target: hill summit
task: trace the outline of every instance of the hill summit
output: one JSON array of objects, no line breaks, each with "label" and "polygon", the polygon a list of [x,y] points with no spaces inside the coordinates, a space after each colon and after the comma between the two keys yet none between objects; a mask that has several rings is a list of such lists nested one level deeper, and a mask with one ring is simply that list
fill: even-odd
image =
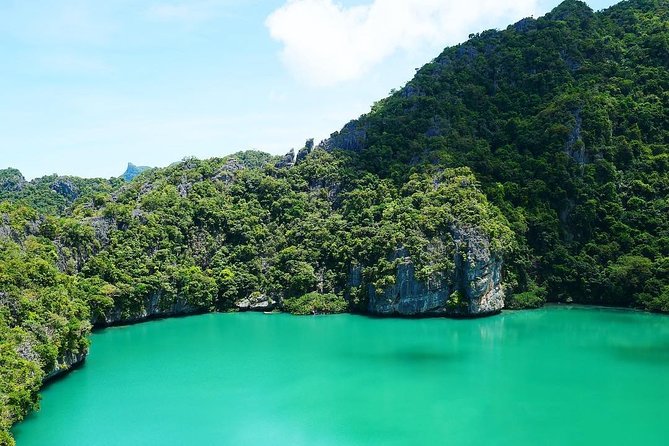
[{"label": "hill summit", "polygon": [[483,31],[462,44],[449,48],[425,66],[403,88],[373,106],[371,112],[351,122],[320,145],[328,150],[342,149],[356,154],[364,168],[401,185],[414,172],[436,168],[464,166],[471,168],[487,197],[502,210],[514,229],[520,249],[507,258],[505,278],[508,289],[525,301],[570,301],[669,310],[669,163],[669,2],[660,0],[629,0],[595,14],[583,1],[567,0],[541,19],[526,18],[504,30]]},{"label": "hill summit", "polygon": [[134,164],[129,162],[126,171],[120,176],[126,181],[130,181],[132,180],[143,172],[147,170],[151,169],[151,167],[145,166],[137,166]]}]

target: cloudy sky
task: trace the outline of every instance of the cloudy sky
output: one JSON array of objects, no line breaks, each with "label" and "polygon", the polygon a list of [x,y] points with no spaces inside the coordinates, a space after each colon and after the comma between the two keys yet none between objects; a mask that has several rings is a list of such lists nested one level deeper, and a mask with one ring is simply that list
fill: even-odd
[{"label": "cloudy sky", "polygon": [[[18,167],[28,178],[53,173],[106,177],[119,176],[128,161],[144,165],[163,166],[187,156],[211,157],[251,148],[281,154],[315,136],[318,141],[370,108],[371,104],[410,79],[415,69],[438,55],[445,46],[460,43],[471,33],[492,28],[502,28],[526,16],[539,16],[558,4],[558,0],[258,0],[0,0],[0,167]],[[615,0],[590,0],[592,9],[608,8]]]}]

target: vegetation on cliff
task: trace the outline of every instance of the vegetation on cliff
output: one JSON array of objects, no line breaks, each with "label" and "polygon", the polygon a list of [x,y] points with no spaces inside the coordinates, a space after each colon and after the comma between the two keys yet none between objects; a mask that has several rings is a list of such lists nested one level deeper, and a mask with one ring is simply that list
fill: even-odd
[{"label": "vegetation on cliff", "polygon": [[433,165],[466,166],[473,171],[485,194],[508,218],[521,248],[506,259],[506,284],[532,307],[543,300],[640,307],[655,311],[669,310],[669,89],[669,4],[663,0],[628,0],[597,14],[580,1],[567,0],[543,18],[523,20],[502,31],[488,30],[457,46],[448,49],[420,70],[405,87],[374,105],[370,113],[352,122],[323,143],[325,147],[356,151],[366,169],[402,185],[412,173]]},{"label": "vegetation on cliff", "polygon": [[[410,256],[416,277],[428,284],[454,279],[455,234],[475,230],[506,263],[503,278],[510,308],[535,307],[547,300],[629,306],[669,312],[669,37],[667,1],[630,0],[595,15],[584,3],[568,0],[542,19],[526,19],[502,31],[486,31],[445,52],[421,69],[412,81],[314,149],[311,141],[297,155],[279,159],[255,151],[212,160],[185,159],[166,168],[144,171],[130,182],[52,176],[27,182],[16,169],[0,170],[0,444],[11,442],[7,429],[37,405],[37,391],[44,377],[85,353],[91,324],[103,325],[155,316],[237,308],[240,298],[282,303],[285,310],[300,314],[364,310],[370,290],[385,290],[395,283],[400,250]],[[453,291],[452,302],[459,305],[464,293]]]},{"label": "vegetation on cliff", "polygon": [[37,408],[38,398],[37,393],[45,376],[67,366],[70,358],[84,355],[88,348],[88,336],[91,326],[89,319],[89,304],[100,297],[100,290],[95,281],[65,273],[67,269],[60,261],[68,257],[67,250],[60,244],[83,226],[72,220],[40,217],[32,208],[4,203],[0,203],[0,444],[12,444],[7,432],[13,423],[19,421],[31,410]]},{"label": "vegetation on cliff", "polygon": [[96,195],[100,196],[107,195],[122,184],[122,179],[90,179],[66,176],[51,175],[27,181],[17,169],[10,168],[0,170],[0,201],[5,201],[22,204],[33,208],[44,214],[55,215],[62,215],[67,214],[74,203],[80,200],[86,200]]},{"label": "vegetation on cliff", "polygon": [[[0,366],[3,430],[36,407],[38,389],[43,377],[87,351],[86,337],[92,324],[103,325],[172,314],[235,309],[237,301],[265,296],[295,314],[332,313],[365,308],[370,286],[380,290],[393,283],[396,264],[392,253],[401,248],[411,255],[422,280],[443,280],[454,275],[454,228],[474,228],[488,238],[492,248],[501,255],[514,247],[513,235],[500,211],[489,204],[468,168],[439,168],[412,176],[402,188],[358,167],[357,155],[316,149],[288,168],[260,153],[248,152],[222,159],[186,159],[167,168],[148,171],[107,195],[93,193],[74,202],[65,215],[45,215],[19,203],[4,202],[0,208],[0,328],[3,342]],[[352,287],[350,277],[353,264],[360,268],[360,283]],[[425,249],[439,240],[440,251]]]}]

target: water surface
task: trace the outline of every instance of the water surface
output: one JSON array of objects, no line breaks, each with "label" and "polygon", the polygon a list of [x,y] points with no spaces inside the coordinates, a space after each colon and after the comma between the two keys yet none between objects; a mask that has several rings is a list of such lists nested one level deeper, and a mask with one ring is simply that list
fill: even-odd
[{"label": "water surface", "polygon": [[534,311],[505,313],[499,316],[475,320],[425,319],[421,320],[377,319],[349,315],[314,317],[253,314],[216,314],[160,321],[102,331],[93,335],[91,354],[85,366],[44,389],[41,410],[14,429],[18,446],[287,445],[391,445],[666,445],[669,440],[669,317],[614,310],[556,307]]}]

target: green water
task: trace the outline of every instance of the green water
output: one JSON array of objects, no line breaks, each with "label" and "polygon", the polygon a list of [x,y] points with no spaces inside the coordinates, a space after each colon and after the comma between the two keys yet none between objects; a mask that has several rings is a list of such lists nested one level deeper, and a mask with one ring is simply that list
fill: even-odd
[{"label": "green water", "polygon": [[153,322],[129,327],[109,329],[94,335],[91,354],[85,366],[44,389],[41,411],[14,429],[18,446],[195,445],[582,445],[669,445],[669,317],[610,310],[574,308],[549,308],[537,311],[509,313],[481,320],[426,319],[422,320],[375,319],[356,316],[301,317],[255,314],[218,314]]}]

